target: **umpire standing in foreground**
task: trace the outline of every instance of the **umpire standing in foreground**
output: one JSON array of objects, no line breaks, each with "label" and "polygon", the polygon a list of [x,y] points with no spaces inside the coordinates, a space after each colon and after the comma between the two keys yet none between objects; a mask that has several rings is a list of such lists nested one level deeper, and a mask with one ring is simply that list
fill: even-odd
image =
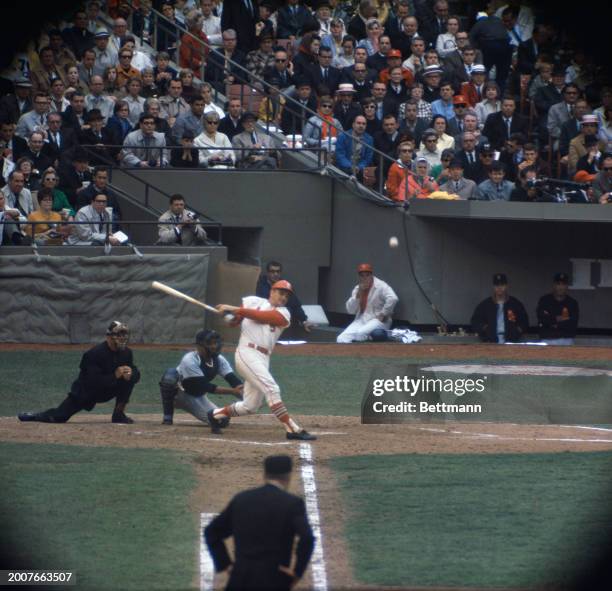
[{"label": "umpire standing in foreground", "polygon": [[140,379],[140,372],[133,362],[132,352],[127,346],[129,335],[128,326],[118,321],[112,321],[107,329],[105,341],[93,347],[83,354],[80,364],[80,372],[78,377],[72,384],[71,389],[64,401],[58,407],[37,413],[27,412],[18,414],[19,421],[35,421],[53,423],[65,423],[75,414],[82,410],[91,411],[97,403],[106,402],[114,398],[116,399],[114,410],[112,416],[112,423],[132,424],[134,420],[125,415],[125,409],[133,388]]},{"label": "umpire standing in foreground", "polygon": [[[227,591],[247,590],[251,589],[290,590],[304,574],[314,547],[314,538],[307,518],[304,500],[287,492],[292,470],[291,457],[283,456],[268,456],[264,461],[264,472],[265,484],[258,488],[241,492],[233,498],[223,512],[214,519],[205,530],[204,535],[217,572],[228,570],[229,576]],[[233,535],[235,543],[235,563],[231,562],[223,539]],[[291,569],[293,543],[295,536],[299,537],[296,549],[296,565]]]}]

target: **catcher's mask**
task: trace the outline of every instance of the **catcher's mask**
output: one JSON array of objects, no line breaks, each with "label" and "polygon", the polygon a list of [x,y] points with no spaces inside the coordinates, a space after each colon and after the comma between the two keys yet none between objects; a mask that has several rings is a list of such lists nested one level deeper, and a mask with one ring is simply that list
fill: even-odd
[{"label": "catcher's mask", "polygon": [[119,321],[112,321],[107,329],[106,335],[111,338],[118,350],[124,350],[127,346],[129,338],[129,331],[128,326]]},{"label": "catcher's mask", "polygon": [[196,335],[195,341],[197,345],[204,347],[209,353],[210,355],[215,356],[220,353],[223,345],[221,335],[217,332],[213,330],[204,330],[206,329],[198,331]]}]

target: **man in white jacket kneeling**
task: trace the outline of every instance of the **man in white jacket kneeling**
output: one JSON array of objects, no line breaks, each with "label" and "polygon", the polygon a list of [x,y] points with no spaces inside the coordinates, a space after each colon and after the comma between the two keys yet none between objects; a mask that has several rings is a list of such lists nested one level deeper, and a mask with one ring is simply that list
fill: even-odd
[{"label": "man in white jacket kneeling", "polygon": [[337,338],[337,343],[349,343],[357,341],[368,341],[372,332],[377,329],[390,329],[393,311],[399,299],[393,289],[386,283],[373,275],[372,265],[364,263],[358,266],[359,283],[355,286],[350,297],[346,303],[347,312],[356,315],[355,319]]}]

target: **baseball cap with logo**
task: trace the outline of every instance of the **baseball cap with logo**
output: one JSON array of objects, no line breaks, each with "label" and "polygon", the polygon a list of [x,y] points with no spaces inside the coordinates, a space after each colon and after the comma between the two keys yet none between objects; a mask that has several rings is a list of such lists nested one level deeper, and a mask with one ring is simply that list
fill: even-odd
[{"label": "baseball cap with logo", "polygon": [[101,38],[106,38],[110,37],[110,33],[106,29],[102,28],[98,29],[97,29],[95,33],[94,38],[98,39]]},{"label": "baseball cap with logo", "polygon": [[590,183],[595,179],[596,175],[588,173],[586,170],[579,170],[575,175],[573,180],[578,183]]},{"label": "baseball cap with logo", "polygon": [[467,107],[467,102],[466,98],[462,95],[455,95],[453,98],[453,104],[456,105],[466,105]]},{"label": "baseball cap with logo", "polygon": [[493,285],[507,285],[508,283],[506,274],[502,273],[498,273],[493,275]]},{"label": "baseball cap with logo", "polygon": [[436,75],[441,75],[443,72],[441,68],[437,65],[433,64],[425,67],[423,71],[423,76]]},{"label": "baseball cap with logo", "polygon": [[393,49],[389,50],[386,56],[388,58],[401,58],[402,56],[401,51],[396,49]]},{"label": "baseball cap with logo", "polygon": [[478,74],[486,74],[486,69],[484,65],[480,64],[476,64],[472,66],[471,75]]},{"label": "baseball cap with logo", "polygon": [[562,283],[569,284],[569,276],[565,273],[561,272],[554,274],[553,281],[555,283]]},{"label": "baseball cap with logo", "polygon": [[373,268],[371,264],[367,263],[363,263],[359,265],[358,264],[357,271],[358,273],[367,272],[369,273],[373,273]]}]

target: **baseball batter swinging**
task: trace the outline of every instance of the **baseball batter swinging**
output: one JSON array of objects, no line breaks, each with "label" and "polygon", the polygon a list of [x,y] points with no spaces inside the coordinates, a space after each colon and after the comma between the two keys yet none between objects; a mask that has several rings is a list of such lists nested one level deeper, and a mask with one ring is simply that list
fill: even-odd
[{"label": "baseball batter swinging", "polygon": [[[223,342],[220,334],[213,330],[203,330],[197,332],[195,339],[196,349],[185,354],[177,368],[170,368],[165,371],[160,382],[160,388],[163,410],[163,419],[162,424],[170,426],[173,422],[174,407],[181,408],[203,422],[208,424],[207,412],[218,407],[207,397],[209,393],[233,395],[241,399],[243,387],[242,383],[235,374],[230,364],[224,356],[220,354]],[[230,387],[218,386],[212,382],[217,375],[221,375]],[[230,422],[227,418],[224,427]]]},{"label": "baseball batter swinging", "polygon": [[244,298],[241,307],[224,304],[217,305],[219,312],[230,312],[236,316],[235,325],[241,324],[241,333],[235,356],[237,370],[245,380],[243,395],[243,400],[208,412],[208,418],[213,433],[221,434],[222,420],[231,417],[242,416],[255,413],[261,406],[264,398],[273,413],[286,429],[286,437],[290,440],[313,440],[317,438],[301,428],[289,414],[280,396],[280,388],[269,371],[270,356],[275,345],[283,330],[290,325],[291,316],[286,306],[293,289],[289,281],[281,280],[273,284],[268,299],[252,296]]}]

